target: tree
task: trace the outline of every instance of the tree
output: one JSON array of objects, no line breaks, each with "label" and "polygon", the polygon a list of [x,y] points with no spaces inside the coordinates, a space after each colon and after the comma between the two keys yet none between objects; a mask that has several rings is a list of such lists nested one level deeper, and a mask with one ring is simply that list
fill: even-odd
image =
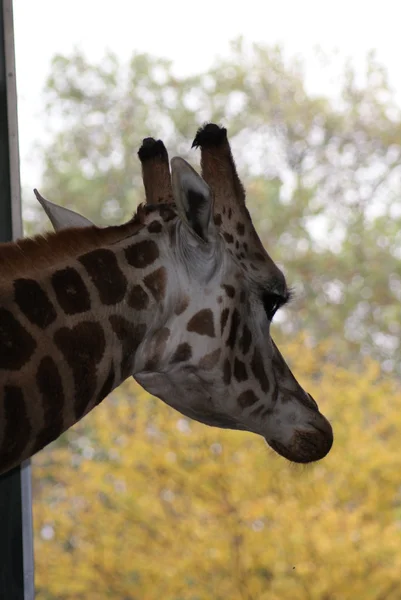
[{"label": "tree", "polygon": [[[293,468],[252,434],[211,429],[189,421],[141,390],[130,380],[74,428],[34,459],[35,530],[38,600],[167,598],[173,600],[231,599],[246,600],[362,598],[396,600],[400,595],[400,539],[399,444],[401,424],[401,393],[396,375],[383,378],[383,370],[399,369],[400,297],[399,233],[401,216],[398,209],[401,118],[382,68],[371,55],[367,60],[365,79],[358,83],[350,66],[344,70],[336,102],[306,93],[302,64],[285,60],[281,49],[255,46],[249,51],[240,40],[233,45],[231,56],[194,77],[176,78],[169,62],[137,53],[126,67],[109,54],[99,65],[90,65],[82,54],[55,57],[46,91],[48,101],[46,109],[53,138],[42,150],[46,166],[41,191],[52,200],[79,210],[101,225],[126,220],[143,196],[136,153],[144,136],[162,137],[170,151],[197,160],[190,147],[196,128],[205,120],[221,122],[229,129],[240,173],[248,189],[248,203],[260,235],[298,293],[298,300],[278,318],[275,333],[285,344],[283,350],[303,386],[312,393],[335,427],[335,444],[327,459],[306,469]],[[36,220],[26,224],[30,232],[44,224],[39,211]]]},{"label": "tree", "polygon": [[[368,56],[364,81],[358,83],[352,67],[345,68],[336,101],[306,93],[302,63],[285,60],[281,49],[254,45],[250,52],[240,39],[232,47],[231,57],[219,61],[209,70],[191,77],[175,77],[169,61],[135,53],[127,67],[110,54],[97,65],[90,64],[81,53],[55,57],[46,89],[46,113],[53,141],[43,147],[45,169],[41,191],[54,201],[80,210],[100,225],[127,220],[143,197],[137,151],[144,136],[163,137],[172,154],[179,153],[196,163],[197,154],[189,149],[196,130],[206,119],[226,124],[232,139],[239,169],[248,189],[248,202],[260,235],[274,257],[283,267],[299,298],[292,309],[281,312],[280,331],[286,335],[307,329],[312,343],[336,333],[335,360],[355,361],[357,356],[370,354],[379,359],[388,371],[400,365],[401,277],[399,254],[401,212],[397,201],[400,195],[401,117],[390,90],[384,68]],[[29,224],[28,232],[44,224],[43,215]]]},{"label": "tree", "polygon": [[167,406],[144,393],[131,379],[64,436],[64,446],[54,445],[34,457],[33,477],[37,600],[135,599],[198,600],[284,600],[335,599],[396,600],[401,596],[400,569],[400,480],[401,392],[399,383],[390,377],[382,378],[379,365],[368,358],[361,374],[332,364],[330,342],[300,353],[301,339],[285,347],[301,377],[302,385],[314,395],[334,425],[335,439],[332,451],[322,462],[306,467],[295,467],[272,452],[260,437],[246,433],[214,429],[186,419]]}]

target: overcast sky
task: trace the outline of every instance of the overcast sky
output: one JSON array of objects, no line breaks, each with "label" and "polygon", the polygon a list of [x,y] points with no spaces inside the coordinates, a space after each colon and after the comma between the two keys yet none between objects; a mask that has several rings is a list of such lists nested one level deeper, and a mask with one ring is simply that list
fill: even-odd
[{"label": "overcast sky", "polygon": [[56,53],[70,54],[75,46],[82,49],[89,58],[97,62],[108,48],[125,60],[135,51],[144,51],[172,59],[176,72],[186,74],[209,67],[215,56],[227,53],[230,40],[242,35],[247,41],[269,44],[281,43],[289,53],[304,56],[307,62],[308,89],[331,94],[335,88],[335,71],[324,71],[312,57],[316,44],[327,51],[337,50],[340,57],[349,56],[359,66],[368,50],[375,49],[379,58],[387,67],[391,82],[401,101],[401,70],[399,64],[401,53],[400,17],[401,9],[394,8],[400,3],[393,0],[352,0],[331,2],[319,0],[248,0],[241,2],[234,0],[202,0],[198,3],[179,0],[149,0],[144,2],[128,0],[14,0],[21,167],[22,186],[33,187],[40,184],[40,164],[32,151],[33,144],[44,136],[41,94],[49,71],[51,58]]}]

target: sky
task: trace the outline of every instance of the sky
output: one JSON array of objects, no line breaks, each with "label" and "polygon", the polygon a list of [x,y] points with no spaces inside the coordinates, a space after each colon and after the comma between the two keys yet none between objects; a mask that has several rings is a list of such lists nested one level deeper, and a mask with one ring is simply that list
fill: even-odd
[{"label": "sky", "polygon": [[388,70],[390,81],[401,105],[401,71],[399,64],[401,53],[401,38],[399,27],[401,7],[397,10],[395,1],[341,0],[326,2],[319,0],[283,0],[272,2],[268,0],[247,0],[241,3],[234,0],[203,0],[197,3],[191,3],[180,0],[156,0],[141,2],[128,0],[14,0],[14,13],[21,169],[22,186],[32,188],[40,185],[40,158],[34,150],[34,145],[45,137],[46,116],[44,112],[42,92],[49,72],[51,60],[55,53],[69,54],[77,47],[95,62],[99,61],[107,50],[112,50],[122,61],[126,60],[136,51],[146,52],[171,59],[177,74],[189,74],[209,67],[214,58],[228,53],[230,41],[241,35],[248,42],[260,42],[268,45],[280,43],[289,55],[299,55],[306,60],[308,90],[332,95],[336,92],[336,66],[326,70],[314,57],[314,49],[318,46],[328,53],[336,52],[338,64],[345,57],[349,57],[359,69],[367,52],[375,48],[378,57]]}]

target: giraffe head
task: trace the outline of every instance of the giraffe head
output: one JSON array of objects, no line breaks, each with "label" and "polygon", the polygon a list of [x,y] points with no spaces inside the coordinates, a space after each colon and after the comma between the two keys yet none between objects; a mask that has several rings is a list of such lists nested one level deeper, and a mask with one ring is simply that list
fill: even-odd
[{"label": "giraffe head", "polygon": [[[225,129],[210,123],[197,132],[193,145],[201,150],[202,177],[182,158],[171,159],[171,176],[166,149],[160,140],[146,139],[139,152],[151,224],[146,229],[152,232],[152,240],[157,244],[166,275],[163,287],[163,311],[155,310],[135,361],[134,377],[148,391],[187,416],[211,426],[250,431],[261,435],[274,450],[291,461],[305,463],[321,459],[329,452],[333,441],[332,428],[313,399],[298,383],[271,338],[270,325],[276,311],[288,301],[290,295],[284,275],[266,252],[255,230],[245,203],[245,193],[238,177]],[[90,223],[83,217],[38,197],[56,229],[74,226],[86,227]]]}]

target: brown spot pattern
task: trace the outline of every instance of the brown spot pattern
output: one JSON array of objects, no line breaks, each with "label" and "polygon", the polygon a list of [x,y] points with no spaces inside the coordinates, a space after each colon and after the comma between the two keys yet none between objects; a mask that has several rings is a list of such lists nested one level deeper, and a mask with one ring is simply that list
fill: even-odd
[{"label": "brown spot pattern", "polygon": [[232,314],[231,321],[230,330],[229,335],[227,341],[227,345],[232,349],[234,347],[237,335],[238,328],[240,323],[240,316],[238,310],[235,308]]},{"label": "brown spot pattern", "polygon": [[217,227],[221,226],[222,222],[222,219],[221,214],[218,213],[214,215],[214,222]]},{"label": "brown spot pattern", "polygon": [[151,273],[144,278],[144,282],[146,286],[151,292],[155,300],[158,302],[162,301],[165,295],[166,288],[167,282],[167,272],[165,267],[160,267],[160,268]]},{"label": "brown spot pattern", "polygon": [[198,366],[202,369],[206,370],[210,370],[214,368],[217,364],[220,357],[221,352],[221,348],[217,348],[217,349],[207,354],[201,358]]},{"label": "brown spot pattern", "polygon": [[96,404],[97,406],[102,400],[108,396],[108,395],[112,390],[114,385],[115,377],[114,365],[112,363],[107,377],[104,382],[97,396],[95,405]]},{"label": "brown spot pattern", "polygon": [[143,240],[143,241],[133,244],[129,246],[125,249],[125,255],[128,263],[132,266],[136,268],[144,268],[152,264],[159,256],[159,250],[157,244],[152,240]]},{"label": "brown spot pattern", "polygon": [[259,351],[255,348],[252,360],[251,365],[252,370],[255,377],[259,382],[264,393],[268,392],[270,387],[268,378],[267,378],[263,363],[262,357]]},{"label": "brown spot pattern", "polygon": [[170,363],[175,364],[173,363],[185,362],[189,360],[192,356],[192,350],[189,344],[187,343],[181,343],[177,348],[173,356],[170,361]]},{"label": "brown spot pattern", "polygon": [[228,359],[227,358],[224,360],[223,371],[223,380],[226,385],[229,385],[231,381],[231,365]]},{"label": "brown spot pattern", "polygon": [[73,373],[75,388],[75,396],[74,407],[77,420],[81,418],[94,395],[97,383],[97,366],[103,356],[106,344],[103,329],[99,323],[89,321],[85,321],[71,328],[64,327],[55,332],[54,336],[54,340],[57,346],[63,354]]},{"label": "brown spot pattern", "polygon": [[244,363],[237,358],[235,358],[234,365],[234,375],[237,381],[241,382],[247,380],[248,378],[246,367]]},{"label": "brown spot pattern", "polygon": [[222,336],[226,325],[229,314],[229,310],[230,309],[226,308],[222,310],[220,322],[221,328],[221,334]]},{"label": "brown spot pattern", "polygon": [[124,298],[127,288],[127,280],[120,268],[115,254],[111,250],[105,249],[98,249],[82,255],[78,260],[85,268],[98,291],[101,302],[106,305],[113,305],[118,303]]},{"label": "brown spot pattern", "polygon": [[160,215],[162,218],[164,222],[168,222],[172,220],[177,216],[176,213],[171,207],[167,206],[162,206],[160,209]]},{"label": "brown spot pattern", "polygon": [[130,291],[127,299],[128,305],[136,310],[143,310],[147,308],[149,304],[149,297],[146,291],[139,285],[134,285]]},{"label": "brown spot pattern", "polygon": [[243,392],[242,392],[237,399],[239,404],[241,408],[246,408],[253,405],[254,403],[258,401],[258,398],[252,390],[248,390]]},{"label": "brown spot pattern", "polygon": [[[275,348],[276,352],[275,350],[273,357],[273,364],[276,370],[284,377],[288,376],[290,372],[290,370],[284,359],[281,354],[278,350],[276,346]],[[274,341],[273,344],[275,346]]]},{"label": "brown spot pattern", "polygon": [[9,468],[20,462],[25,448],[30,441],[31,427],[26,411],[23,392],[19,386],[5,385],[3,399],[4,407],[4,415],[5,427],[1,445],[0,453],[2,460],[2,467]]},{"label": "brown spot pattern", "polygon": [[241,236],[243,236],[245,232],[245,228],[243,224],[239,222],[238,222],[236,226],[237,233]]},{"label": "brown spot pattern", "polygon": [[185,311],[189,304],[189,299],[188,297],[184,297],[179,300],[175,308],[175,311],[174,311],[177,316],[181,314]]},{"label": "brown spot pattern", "polygon": [[147,228],[149,233],[159,233],[161,232],[163,228],[162,224],[158,220],[154,220],[149,224]]},{"label": "brown spot pattern", "polygon": [[247,325],[245,323],[242,331],[242,335],[239,341],[239,348],[245,356],[248,352],[251,344],[252,338],[251,332]]},{"label": "brown spot pattern", "polygon": [[109,317],[110,323],[117,337],[121,343],[122,347],[121,378],[126,379],[133,371],[135,356],[136,351],[143,340],[147,329],[145,324],[134,324],[119,315],[113,315]]},{"label": "brown spot pattern", "polygon": [[228,297],[233,298],[235,295],[235,289],[232,285],[224,284],[222,286],[224,289]]},{"label": "brown spot pattern", "polygon": [[200,335],[206,335],[210,337],[215,337],[215,331],[214,327],[213,314],[210,309],[202,309],[191,318],[187,326],[187,331],[194,332]]},{"label": "brown spot pattern", "polygon": [[38,283],[32,279],[23,279],[21,278],[14,281],[14,295],[15,301],[21,311],[30,322],[44,329],[56,319],[56,312],[53,305],[49,299],[46,293]]},{"label": "brown spot pattern", "polygon": [[71,315],[88,311],[90,308],[90,296],[83,280],[77,270],[71,267],[56,271],[52,276],[51,281],[59,304],[66,314]]},{"label": "brown spot pattern", "polygon": [[38,389],[41,395],[44,414],[44,422],[43,429],[35,441],[35,445],[33,451],[35,453],[54,440],[63,432],[63,409],[65,400],[62,381],[61,377],[56,364],[52,357],[46,356],[41,361],[37,370],[36,379]]},{"label": "brown spot pattern", "polygon": [[0,368],[3,369],[17,370],[23,367],[31,357],[36,348],[37,344],[33,338],[18,321],[11,312],[3,308],[0,308]]},{"label": "brown spot pattern", "polygon": [[228,244],[232,244],[234,241],[234,239],[232,235],[226,232],[224,232],[223,235],[224,238]]}]

